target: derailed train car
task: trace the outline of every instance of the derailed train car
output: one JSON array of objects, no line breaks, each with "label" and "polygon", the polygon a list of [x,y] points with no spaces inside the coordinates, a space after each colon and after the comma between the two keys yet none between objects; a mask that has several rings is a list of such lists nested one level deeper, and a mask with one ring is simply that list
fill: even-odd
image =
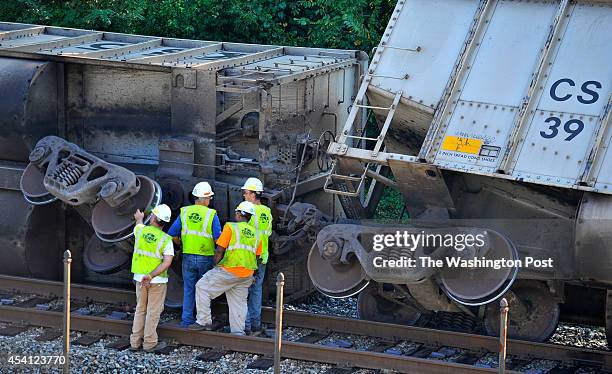
[{"label": "derailed train car", "polygon": [[[543,341],[552,334],[560,318],[606,325],[609,343],[612,339],[612,132],[610,128],[612,102],[612,1],[399,0],[366,74],[345,127],[328,149],[335,162],[324,189],[352,202],[367,191],[370,180],[385,184],[401,192],[412,221],[393,227],[363,222],[359,225],[329,225],[321,231],[309,259],[309,272],[315,286],[330,296],[341,297],[359,292],[358,312],[362,318],[415,324],[420,317],[450,312],[450,320],[482,322],[489,333],[498,333],[499,300],[503,295],[510,303],[509,337]],[[396,232],[409,236],[422,234],[485,235],[482,246],[464,243],[459,248],[437,242],[406,246],[393,242]],[[366,133],[353,121],[366,111],[374,111],[380,131],[377,137]],[[447,259],[494,261],[512,260],[513,266],[451,266]],[[417,264],[403,267],[376,266],[401,259],[429,258],[440,267]],[[367,200],[346,211],[351,218],[364,217]],[[377,233],[391,235],[385,251],[376,250]],[[369,141],[370,150],[360,146]]]},{"label": "derailed train car", "polygon": [[[160,202],[168,204],[176,215],[180,207],[190,203],[192,187],[201,180],[212,182],[215,193],[213,204],[223,223],[242,198],[240,187],[246,177],[257,176],[265,183],[265,202],[272,208],[275,219],[269,278],[274,279],[276,271],[286,272],[288,293],[295,298],[312,291],[304,262],[320,227],[326,224],[342,210],[334,196],[320,193],[331,164],[325,151],[346,119],[367,62],[364,52],[310,48],[301,48],[151,37],[13,23],[0,23],[0,119],[2,130],[0,139],[0,246],[5,260],[0,262],[0,273],[55,279],[60,277],[62,250],[73,250],[75,280],[128,284],[132,242],[133,212],[136,208],[147,209]],[[174,261],[167,304],[181,305],[180,261]]]}]

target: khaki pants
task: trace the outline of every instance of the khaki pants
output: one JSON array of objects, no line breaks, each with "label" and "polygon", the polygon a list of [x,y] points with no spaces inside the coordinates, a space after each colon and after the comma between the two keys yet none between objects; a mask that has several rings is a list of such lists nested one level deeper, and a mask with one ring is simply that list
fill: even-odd
[{"label": "khaki pants", "polygon": [[136,282],[136,290],[137,304],[133,322],[132,331],[130,338],[130,343],[133,348],[139,348],[143,339],[142,348],[147,350],[155,347],[158,342],[158,336],[156,331],[159,321],[162,310],[163,312],[167,288],[167,283],[150,284],[149,288],[144,287],[140,282]]},{"label": "khaki pants", "polygon": [[208,272],[196,283],[196,305],[197,313],[196,320],[199,325],[206,325],[212,323],[211,309],[210,306],[211,300],[225,293],[229,309],[229,318],[231,333],[244,335],[245,322],[247,311],[247,300],[249,287],[252,283],[253,277],[251,276],[244,278],[238,277],[219,267],[216,267]]}]

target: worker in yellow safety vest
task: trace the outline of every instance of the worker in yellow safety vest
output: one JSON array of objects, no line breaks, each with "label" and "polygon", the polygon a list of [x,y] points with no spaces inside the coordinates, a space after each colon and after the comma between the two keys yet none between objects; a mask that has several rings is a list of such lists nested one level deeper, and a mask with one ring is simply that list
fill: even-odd
[{"label": "worker in yellow safety vest", "polygon": [[248,178],[242,187],[244,200],[253,203],[255,207],[255,213],[251,218],[249,222],[255,229],[258,236],[262,243],[262,249],[261,262],[254,276],[254,282],[249,289],[248,304],[248,309],[245,326],[246,332],[255,335],[261,334],[262,328],[261,318],[262,296],[262,288],[265,275],[266,264],[269,256],[269,238],[272,233],[272,223],[273,219],[270,208],[261,203],[261,199],[263,192],[263,183],[257,178]]},{"label": "worker in yellow safety vest", "polygon": [[131,350],[137,351],[142,347],[145,352],[152,352],[166,347],[166,342],[158,342],[157,327],[164,304],[167,288],[168,277],[167,270],[171,264],[174,254],[174,250],[171,237],[162,231],[163,225],[171,220],[171,210],[167,205],[163,204],[155,207],[152,211],[149,225],[143,225],[144,213],[139,210],[135,212],[134,216],[136,223],[134,230],[135,241],[131,269],[136,286],[136,294],[137,302],[130,339]]},{"label": "worker in yellow safety vest", "polygon": [[170,228],[168,232],[182,248],[182,273],[184,290],[181,326],[186,327],[195,322],[194,314],[195,304],[195,286],[197,281],[208,271],[213,268],[214,264],[213,258],[215,250],[215,240],[221,235],[221,226],[216,211],[209,206],[214,194],[208,181],[195,184],[192,193],[195,198],[195,204],[181,208],[180,214]]},{"label": "worker in yellow safety vest", "polygon": [[253,281],[253,274],[258,266],[258,258],[262,253],[261,241],[257,240],[256,230],[248,222],[255,213],[255,208],[253,204],[248,202],[241,202],[235,210],[235,222],[229,222],[225,224],[222,232],[217,242],[214,259],[216,267],[204,275],[196,284],[196,304],[197,310],[196,323],[189,326],[189,330],[212,330],[212,320],[210,304],[211,300],[225,293],[229,309],[229,318],[231,333],[240,335],[244,335],[245,322],[247,311],[247,304],[248,290]]}]

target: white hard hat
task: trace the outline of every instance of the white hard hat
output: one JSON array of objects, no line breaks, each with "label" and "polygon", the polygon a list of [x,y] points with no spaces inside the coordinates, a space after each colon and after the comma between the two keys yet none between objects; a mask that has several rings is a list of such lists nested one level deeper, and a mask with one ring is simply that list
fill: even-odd
[{"label": "white hard hat", "polygon": [[258,178],[250,177],[245,182],[242,188],[244,190],[248,190],[256,192],[263,192],[263,183]]},{"label": "white hard hat", "polygon": [[195,186],[192,192],[193,195],[200,198],[213,196],[214,194],[210,185],[208,182],[200,182],[195,185]]},{"label": "white hard hat", "polygon": [[242,211],[240,212],[247,213],[253,215],[255,214],[255,206],[253,203],[245,201],[242,201],[237,207],[235,210],[238,211]]},{"label": "white hard hat", "polygon": [[157,206],[152,210],[152,212],[155,216],[161,220],[166,222],[170,222],[171,218],[171,210],[166,204],[162,204]]}]

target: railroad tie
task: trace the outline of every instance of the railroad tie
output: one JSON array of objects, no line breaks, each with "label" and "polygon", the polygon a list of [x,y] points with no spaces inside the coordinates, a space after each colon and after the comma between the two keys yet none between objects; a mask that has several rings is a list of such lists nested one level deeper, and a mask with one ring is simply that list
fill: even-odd
[{"label": "railroad tie", "polygon": [[263,357],[258,357],[257,359],[248,364],[247,369],[253,369],[266,370],[273,366],[275,361],[271,358]]},{"label": "railroad tie", "polygon": [[229,353],[228,351],[210,350],[196,357],[197,360],[205,362],[215,362],[219,360],[227,354]]},{"label": "railroad tie", "polygon": [[90,346],[95,343],[101,340],[103,336],[103,335],[96,333],[88,333],[83,335],[82,335],[71,343],[71,344],[84,346]]},{"label": "railroad tie", "polygon": [[121,350],[119,351],[124,350],[130,347],[130,341],[128,337],[120,337],[120,338],[113,342],[106,345],[105,347],[110,349]]},{"label": "railroad tie", "polygon": [[41,342],[54,340],[62,336],[63,335],[61,331],[56,329],[45,329],[42,334],[39,335],[33,340]]},{"label": "railroad tie", "polygon": [[21,333],[26,331],[29,327],[26,325],[20,325],[16,324],[14,325],[10,325],[0,329],[0,335],[3,336],[8,336],[13,337]]}]

